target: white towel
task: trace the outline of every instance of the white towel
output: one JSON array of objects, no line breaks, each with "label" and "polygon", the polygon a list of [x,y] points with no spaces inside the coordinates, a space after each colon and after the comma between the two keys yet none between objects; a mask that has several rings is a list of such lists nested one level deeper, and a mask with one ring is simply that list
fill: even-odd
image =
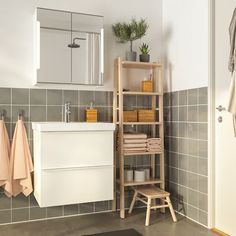
[{"label": "white towel", "polygon": [[235,138],[236,136],[236,72],[234,71],[232,75],[230,87],[230,95],[229,102],[227,110],[231,113],[232,113],[233,120],[234,134]]}]

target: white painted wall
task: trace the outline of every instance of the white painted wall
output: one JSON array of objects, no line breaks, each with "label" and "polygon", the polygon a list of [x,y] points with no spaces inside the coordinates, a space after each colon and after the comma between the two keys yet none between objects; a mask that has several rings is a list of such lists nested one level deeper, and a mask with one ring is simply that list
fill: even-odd
[{"label": "white painted wall", "polygon": [[166,91],[175,91],[193,88],[203,87],[208,85],[208,8],[208,0],[164,0],[163,3],[163,52],[165,68]]},{"label": "white painted wall", "polygon": [[[154,61],[161,58],[162,38],[162,0],[149,0],[147,4],[140,0],[121,0],[117,1],[105,0],[28,0],[21,1],[17,0],[0,0],[0,87],[32,87],[35,73],[34,68],[34,11],[36,7],[41,7],[72,11],[86,13],[96,14],[104,16],[105,28],[105,83],[104,90],[112,90],[113,86],[112,82],[113,74],[113,60],[118,56],[123,56],[128,48],[128,44],[124,45],[117,44],[112,34],[111,25],[118,21],[126,21],[133,17],[146,17],[150,27],[146,37],[135,43],[135,49],[138,49],[138,44],[144,41],[150,44],[152,51],[152,56],[151,60]],[[85,89],[89,87],[78,87],[81,89]],[[73,88],[67,86],[63,86],[63,88]]]}]

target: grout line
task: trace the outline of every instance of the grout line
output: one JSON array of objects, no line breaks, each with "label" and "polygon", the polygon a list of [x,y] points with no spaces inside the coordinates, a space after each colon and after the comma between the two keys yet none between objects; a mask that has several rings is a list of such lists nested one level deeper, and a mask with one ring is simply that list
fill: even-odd
[{"label": "grout line", "polygon": [[[62,115],[61,119],[63,122],[64,118],[63,120],[64,115],[63,117],[64,111],[64,105],[66,104],[63,104],[64,100],[64,92],[65,92],[62,88],[61,92],[62,90],[62,102],[61,100],[62,108]],[[64,212],[64,207],[63,209],[63,214]]]},{"label": "grout line", "polygon": [[200,139],[196,138],[186,137],[172,136],[167,136],[166,134],[165,138],[170,138],[183,139],[197,141],[201,141],[208,142],[208,139]]},{"label": "grout line", "polygon": [[181,186],[182,187],[184,187],[189,190],[194,191],[198,193],[202,194],[206,196],[208,196],[208,193],[204,193],[200,191],[187,186],[183,185],[182,184],[171,181],[167,181],[170,183]]},{"label": "grout line", "polygon": [[[174,107],[174,108],[181,107],[189,107],[204,106],[208,106],[207,102],[206,104],[202,103],[204,104],[193,104],[179,105],[180,104],[176,105],[171,105],[167,106],[169,105],[165,106],[164,105],[164,109],[168,109]],[[187,101],[188,103],[188,99],[187,97]]]},{"label": "grout line", "polygon": [[189,154],[177,152],[165,150],[166,151],[174,154],[185,155],[191,157],[192,157],[203,159],[207,159],[205,160],[209,159],[207,157],[197,156]]},{"label": "grout line", "polygon": [[186,120],[186,121],[172,120],[167,120],[163,122],[171,124],[174,123],[179,123],[182,124],[180,123],[189,124],[208,124],[208,121],[190,121]]},{"label": "grout line", "polygon": [[46,88],[46,121],[48,121],[48,91]]},{"label": "grout line", "polygon": [[[11,95],[11,99],[10,112],[10,121],[12,121],[12,106],[13,98],[12,97],[13,91],[12,87],[10,91]],[[11,122],[10,127],[10,138],[14,137],[13,136],[13,126]]]},{"label": "grout line", "polygon": [[[29,121],[31,121],[31,108],[30,110],[31,105],[30,107],[31,102],[30,89],[29,90],[29,105],[28,103],[29,108],[29,112],[28,117],[29,117]],[[29,126],[30,126],[32,125],[29,125],[28,126],[28,140],[31,136],[31,127],[29,129]]]},{"label": "grout line", "polygon": [[[208,214],[208,212],[197,207],[189,203],[185,202],[183,202],[185,205],[190,206],[195,209],[203,212],[207,214]],[[178,201],[178,198],[174,197],[171,198],[174,199],[176,201]],[[179,203],[178,202],[178,204],[179,204]],[[177,212],[178,212],[178,211],[177,210]]]},{"label": "grout line", "polygon": [[183,169],[172,166],[169,166],[170,168],[175,169],[186,172],[192,174],[198,175],[199,176],[208,178],[208,175],[205,175],[194,172],[192,172],[188,170]]},{"label": "grout line", "polygon": [[[201,223],[200,222],[193,219],[188,216],[185,215],[180,212],[175,210],[177,213],[181,215],[187,217],[185,218],[189,219],[194,222],[200,225],[209,230],[208,226]],[[201,209],[201,211],[202,211],[202,210]]]},{"label": "grout line", "polygon": [[48,220],[58,219],[62,218],[63,220],[63,218],[76,217],[85,215],[96,214],[100,214],[105,213],[112,212],[112,210],[106,210],[98,212],[84,213],[72,215],[65,215],[53,217],[45,218],[36,219],[32,219],[21,221],[11,222],[7,223],[3,223],[1,224],[0,222],[0,226],[10,225],[14,223],[15,224],[19,224],[32,222],[36,222]]}]

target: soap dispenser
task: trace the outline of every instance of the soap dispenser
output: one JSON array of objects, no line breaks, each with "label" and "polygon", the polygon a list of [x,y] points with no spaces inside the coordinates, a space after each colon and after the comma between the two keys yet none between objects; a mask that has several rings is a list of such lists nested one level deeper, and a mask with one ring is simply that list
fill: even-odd
[{"label": "soap dispenser", "polygon": [[93,102],[91,102],[90,105],[90,107],[86,109],[86,122],[97,122],[97,109],[93,108]]}]

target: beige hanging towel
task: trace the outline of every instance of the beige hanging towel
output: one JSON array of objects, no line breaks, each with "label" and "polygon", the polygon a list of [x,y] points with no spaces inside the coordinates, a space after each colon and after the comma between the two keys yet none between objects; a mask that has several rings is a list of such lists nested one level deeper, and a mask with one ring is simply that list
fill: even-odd
[{"label": "beige hanging towel", "polygon": [[33,172],[33,165],[31,156],[26,132],[23,121],[22,120],[18,120],[18,121],[15,128],[12,145],[11,148],[10,163],[11,185],[8,190],[12,194],[10,195],[16,196],[20,193],[22,192],[25,196],[28,196],[33,190],[32,182],[31,177],[31,172]]},{"label": "beige hanging towel", "polygon": [[230,97],[228,107],[227,109],[231,114],[232,112],[233,120],[234,134],[236,138],[236,74],[235,70],[232,74],[231,82],[230,87]]},{"label": "beige hanging towel", "polygon": [[[6,127],[3,120],[0,120],[0,186],[2,186],[4,190],[6,185],[8,181],[9,183],[10,173],[10,167],[9,163],[10,151],[10,144],[8,135]],[[5,194],[8,196],[8,193]]]}]

